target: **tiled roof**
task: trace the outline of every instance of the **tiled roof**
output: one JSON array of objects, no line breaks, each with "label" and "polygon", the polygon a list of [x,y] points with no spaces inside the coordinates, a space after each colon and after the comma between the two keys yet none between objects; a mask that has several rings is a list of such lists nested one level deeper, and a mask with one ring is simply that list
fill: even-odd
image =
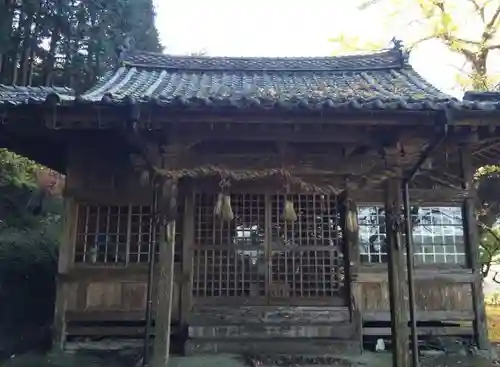
[{"label": "tiled roof", "polygon": [[4,85],[0,84],[0,105],[4,104],[11,105],[16,105],[28,103],[41,103],[45,101],[50,94],[57,94],[61,98],[74,99],[74,90],[64,87],[40,87],[20,86]]},{"label": "tiled roof", "polygon": [[176,56],[143,52],[126,52],[122,55],[120,68],[102,77],[95,86],[81,96],[73,98],[67,89],[54,91],[60,103],[73,103],[74,99],[81,103],[148,103],[180,109],[194,108],[285,109],[334,110],[438,110],[449,108],[473,110],[500,110],[500,102],[477,100],[460,101],[439,91],[412,69],[398,48],[369,54],[334,57],[268,58]]}]

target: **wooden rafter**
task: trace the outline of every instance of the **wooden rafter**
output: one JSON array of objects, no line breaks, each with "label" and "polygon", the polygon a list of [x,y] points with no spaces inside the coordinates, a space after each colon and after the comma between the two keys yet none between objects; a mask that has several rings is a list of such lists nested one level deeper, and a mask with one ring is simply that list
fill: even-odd
[{"label": "wooden rafter", "polygon": [[495,148],[500,147],[500,138],[493,138],[493,139],[482,142],[480,146],[472,152],[473,156],[481,155],[483,153]]}]

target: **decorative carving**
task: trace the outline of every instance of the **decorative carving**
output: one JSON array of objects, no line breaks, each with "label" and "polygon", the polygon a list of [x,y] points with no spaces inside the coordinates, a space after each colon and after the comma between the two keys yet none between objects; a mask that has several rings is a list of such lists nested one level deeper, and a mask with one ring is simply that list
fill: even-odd
[{"label": "decorative carving", "polygon": [[409,51],[405,48],[402,40],[396,39],[396,37],[393,37],[391,41],[393,45],[392,49],[400,53],[400,60],[403,67],[408,61],[409,57]]}]

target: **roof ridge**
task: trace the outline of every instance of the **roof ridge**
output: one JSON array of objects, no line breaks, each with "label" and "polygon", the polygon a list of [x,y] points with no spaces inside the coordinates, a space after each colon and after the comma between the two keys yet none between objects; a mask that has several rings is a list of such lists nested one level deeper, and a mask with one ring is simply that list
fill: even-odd
[{"label": "roof ridge", "polygon": [[184,59],[197,59],[195,58],[204,59],[202,58],[209,59],[321,59],[325,58],[327,59],[344,58],[353,57],[372,56],[382,54],[393,53],[397,52],[392,48],[385,48],[380,50],[368,51],[360,51],[353,53],[348,53],[340,55],[316,56],[233,56],[211,55],[179,55],[152,51],[132,50],[124,51],[125,58],[129,55],[139,55],[162,56]]},{"label": "roof ridge", "polygon": [[154,52],[124,50],[120,57],[121,66],[134,67],[147,69],[187,70],[200,71],[277,71],[348,71],[394,69],[405,67],[407,63],[401,56],[401,52],[393,48],[367,53],[361,53],[333,56],[315,56],[311,57],[305,56],[269,57],[247,56],[210,56],[172,55]]}]

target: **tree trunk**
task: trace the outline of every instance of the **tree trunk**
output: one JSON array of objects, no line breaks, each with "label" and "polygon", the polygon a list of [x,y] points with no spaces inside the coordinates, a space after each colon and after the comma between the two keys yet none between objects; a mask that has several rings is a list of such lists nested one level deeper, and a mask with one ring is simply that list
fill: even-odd
[{"label": "tree trunk", "polygon": [[488,51],[484,51],[478,53],[475,60],[472,64],[472,86],[474,90],[481,91],[487,91],[489,88],[489,81],[487,71],[487,67]]},{"label": "tree trunk", "polygon": [[31,49],[30,56],[29,71],[28,69],[27,85],[30,86],[31,86],[33,81],[34,65],[34,58],[35,52],[35,48],[34,45]]},{"label": "tree trunk", "polygon": [[20,78],[19,83],[21,85],[27,85],[27,75],[29,62],[29,58],[31,46],[31,39],[33,18],[33,14],[27,9],[23,7],[23,17],[20,18],[21,24],[20,29],[20,33],[22,38],[20,54],[19,74]]},{"label": "tree trunk", "polygon": [[61,6],[61,2],[57,0],[57,9],[53,15],[54,27],[51,33],[49,50],[48,51],[46,60],[44,60],[42,73],[43,77],[43,84],[47,86],[52,84],[53,72],[55,66],[57,47],[59,42],[61,38],[61,21],[59,18],[63,16]]},{"label": "tree trunk", "polygon": [[6,39],[0,39],[0,81],[6,77],[7,73],[7,61],[9,53],[9,48],[12,47],[12,29],[14,17],[13,6],[13,0],[0,0],[1,7],[0,8],[0,33]]}]

